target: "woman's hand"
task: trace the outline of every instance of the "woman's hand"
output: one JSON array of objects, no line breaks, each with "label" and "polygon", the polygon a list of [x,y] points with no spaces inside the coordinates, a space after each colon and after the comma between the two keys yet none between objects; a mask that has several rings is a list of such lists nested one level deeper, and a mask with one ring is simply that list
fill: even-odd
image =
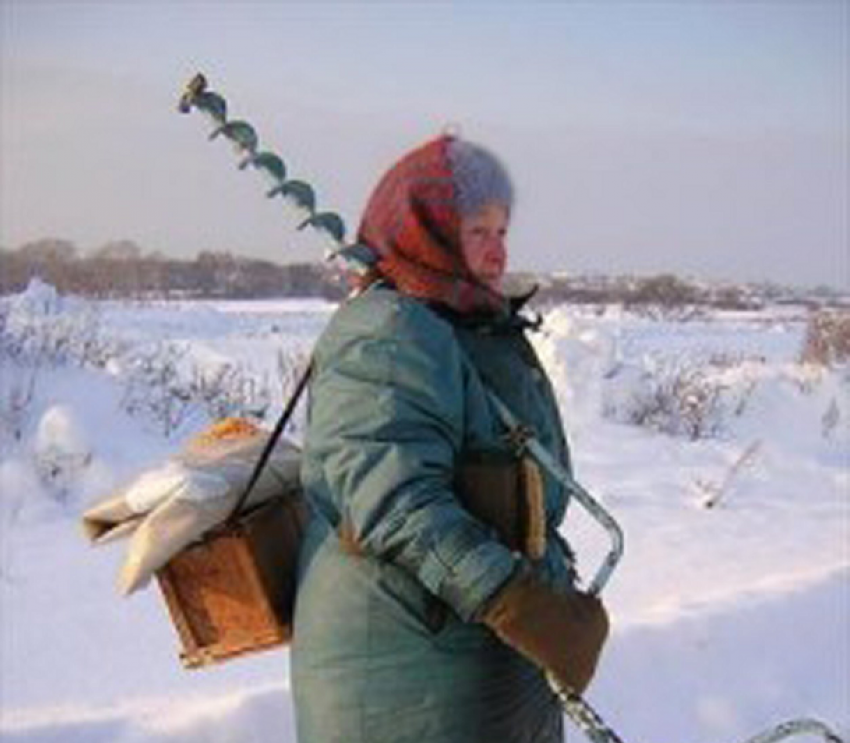
[{"label": "woman's hand", "polygon": [[530,571],[521,570],[493,598],[483,613],[482,620],[504,641],[553,676],[556,681],[567,690],[580,694],[586,689],[593,677],[609,628],[607,612],[598,597],[576,591],[567,593],[558,592],[536,580]]}]

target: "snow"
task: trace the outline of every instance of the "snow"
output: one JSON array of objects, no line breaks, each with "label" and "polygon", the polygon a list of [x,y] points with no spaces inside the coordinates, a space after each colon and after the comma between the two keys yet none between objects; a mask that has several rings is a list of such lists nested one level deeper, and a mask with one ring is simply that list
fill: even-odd
[{"label": "snow", "polygon": [[[712,315],[688,322],[649,321],[611,308],[596,313],[565,306],[551,311],[534,342],[552,377],[565,416],[579,479],[618,519],[626,533],[626,554],[604,593],[613,618],[613,634],[589,699],[625,741],[739,742],[787,718],[818,717],[846,736],[850,730],[850,376],[847,369],[811,369],[797,363],[805,319],[786,310]],[[171,383],[176,388],[195,372],[230,365],[270,389],[272,418],[282,405],[281,358],[302,359],[334,308],[320,301],[133,303],[93,303],[57,296],[44,284],[0,302],[7,333],[30,344],[2,361],[0,380],[0,660],[0,738],[29,743],[284,743],[295,739],[286,650],[266,653],[202,671],[184,671],[177,660],[176,637],[155,587],[122,599],[115,588],[125,542],[92,549],[79,532],[79,514],[126,480],[164,458],[209,421],[210,411],[199,406],[164,430],[151,411],[127,407],[133,358],[178,344],[182,350]],[[628,409],[648,384],[697,367],[721,390],[717,429],[697,440],[628,422]],[[598,526],[574,506],[564,531],[576,544],[587,576],[597,567],[608,545]],[[57,320],[69,332],[97,339],[97,348],[58,344]],[[50,348],[33,341],[53,334]],[[582,737],[568,724],[570,740]]]}]

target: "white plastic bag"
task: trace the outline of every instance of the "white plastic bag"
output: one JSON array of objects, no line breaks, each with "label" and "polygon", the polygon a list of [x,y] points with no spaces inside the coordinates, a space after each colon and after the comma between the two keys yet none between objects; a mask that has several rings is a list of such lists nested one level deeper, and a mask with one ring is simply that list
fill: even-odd
[{"label": "white plastic bag", "polygon": [[[271,433],[241,419],[226,419],[215,424],[190,441],[184,449],[158,466],[146,470],[83,516],[83,528],[90,541],[97,545],[130,536],[126,558],[119,575],[119,590],[126,595],[146,586],[153,574],[179,552],[228,517],[245,488]],[[295,493],[299,489],[300,449],[281,436],[248,499],[246,508],[276,496]]]}]

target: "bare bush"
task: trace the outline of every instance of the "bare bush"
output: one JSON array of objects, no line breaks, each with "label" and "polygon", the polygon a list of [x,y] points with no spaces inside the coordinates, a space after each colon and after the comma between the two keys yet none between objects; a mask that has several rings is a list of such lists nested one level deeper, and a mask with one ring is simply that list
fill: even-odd
[{"label": "bare bush", "polygon": [[726,371],[744,362],[733,355],[718,354],[706,359],[667,359],[643,369],[635,377],[633,369],[631,379],[626,375],[626,391],[607,403],[604,412],[605,416],[670,435],[685,437],[694,441],[723,435],[729,418],[742,415],[756,383],[742,384],[740,380],[728,381]]},{"label": "bare bush", "polygon": [[239,365],[226,363],[210,371],[195,366],[192,371],[191,394],[202,406],[209,417],[213,419],[235,416],[263,419],[266,415],[270,404],[270,387],[267,379],[259,379]]},{"label": "bare bush", "polygon": [[10,359],[4,357],[0,347],[0,363],[5,368],[0,388],[0,452],[2,452],[8,442],[19,442],[23,437],[24,432],[31,419],[38,375],[38,368],[19,366]]},{"label": "bare bush", "polygon": [[166,437],[170,436],[187,420],[193,400],[192,387],[181,379],[178,366],[186,351],[175,343],[159,343],[152,347],[136,351],[128,360],[121,403],[122,409],[129,414],[142,416],[154,422]]},{"label": "bare bush", "polygon": [[123,352],[125,344],[102,333],[99,308],[80,301],[64,302],[51,287],[41,284],[31,296],[25,297],[16,305],[5,302],[0,305],[0,364],[4,373],[0,376],[0,446],[20,441],[31,420],[38,379],[47,370],[68,365],[102,368]]},{"label": "bare bush", "polygon": [[[30,370],[29,374],[4,374],[4,384],[0,392],[0,434],[6,439],[19,440],[27,421],[38,370],[69,365],[101,369],[115,362],[122,371],[123,394],[120,405],[125,412],[145,418],[168,438],[194,417],[205,415],[212,419],[234,416],[244,416],[262,419],[266,417],[274,402],[272,374],[259,375],[237,363],[201,366],[188,357],[188,348],[173,342],[163,341],[151,346],[131,348],[129,343],[103,332],[100,309],[97,305],[77,299],[60,297],[52,287],[40,283],[10,311],[10,304],[0,304],[0,354],[4,367],[14,366]],[[280,396],[286,398],[297,377],[297,370],[305,365],[301,351],[279,351],[277,361]]]},{"label": "bare bush", "polygon": [[722,426],[722,408],[721,397],[724,387],[712,381],[702,369],[684,369],[674,376],[656,379],[649,384],[647,389],[635,395],[629,417],[630,423],[673,435],[686,435],[691,441],[718,435]]},{"label": "bare bush", "polygon": [[0,318],[0,332],[3,355],[8,358],[14,358],[37,367],[56,367],[70,364],[102,368],[110,359],[122,352],[123,344],[104,335],[101,325],[101,312],[99,306],[74,298],[62,298],[50,287],[42,284],[33,297],[26,297],[11,311],[9,305],[5,305]]},{"label": "bare bush", "polygon": [[801,362],[827,367],[847,362],[850,358],[850,312],[832,311],[816,311],[809,314],[801,355]]},{"label": "bare bush", "polygon": [[10,443],[19,442],[31,417],[39,368],[20,363],[20,347],[16,339],[8,330],[8,308],[0,305],[0,366],[2,370],[0,377],[0,453]]},{"label": "bare bush", "polygon": [[[174,343],[164,342],[135,353],[130,357],[126,372],[123,376],[124,388],[121,405],[125,412],[148,419],[168,438],[178,431],[186,422],[199,416],[215,419],[230,417],[248,417],[262,420],[269,414],[273,401],[272,384],[267,374],[260,375],[236,363],[224,363],[214,367],[197,365],[187,357],[188,349]],[[282,395],[285,399],[293,387],[301,354],[279,352],[277,361]]]}]

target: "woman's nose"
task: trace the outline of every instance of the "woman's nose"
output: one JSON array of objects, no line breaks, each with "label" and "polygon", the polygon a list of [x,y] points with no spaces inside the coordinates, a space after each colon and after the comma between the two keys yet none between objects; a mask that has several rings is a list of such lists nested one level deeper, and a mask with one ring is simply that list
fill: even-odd
[{"label": "woman's nose", "polygon": [[500,253],[505,253],[506,249],[504,236],[499,234],[493,234],[489,239],[487,244],[490,251]]}]

